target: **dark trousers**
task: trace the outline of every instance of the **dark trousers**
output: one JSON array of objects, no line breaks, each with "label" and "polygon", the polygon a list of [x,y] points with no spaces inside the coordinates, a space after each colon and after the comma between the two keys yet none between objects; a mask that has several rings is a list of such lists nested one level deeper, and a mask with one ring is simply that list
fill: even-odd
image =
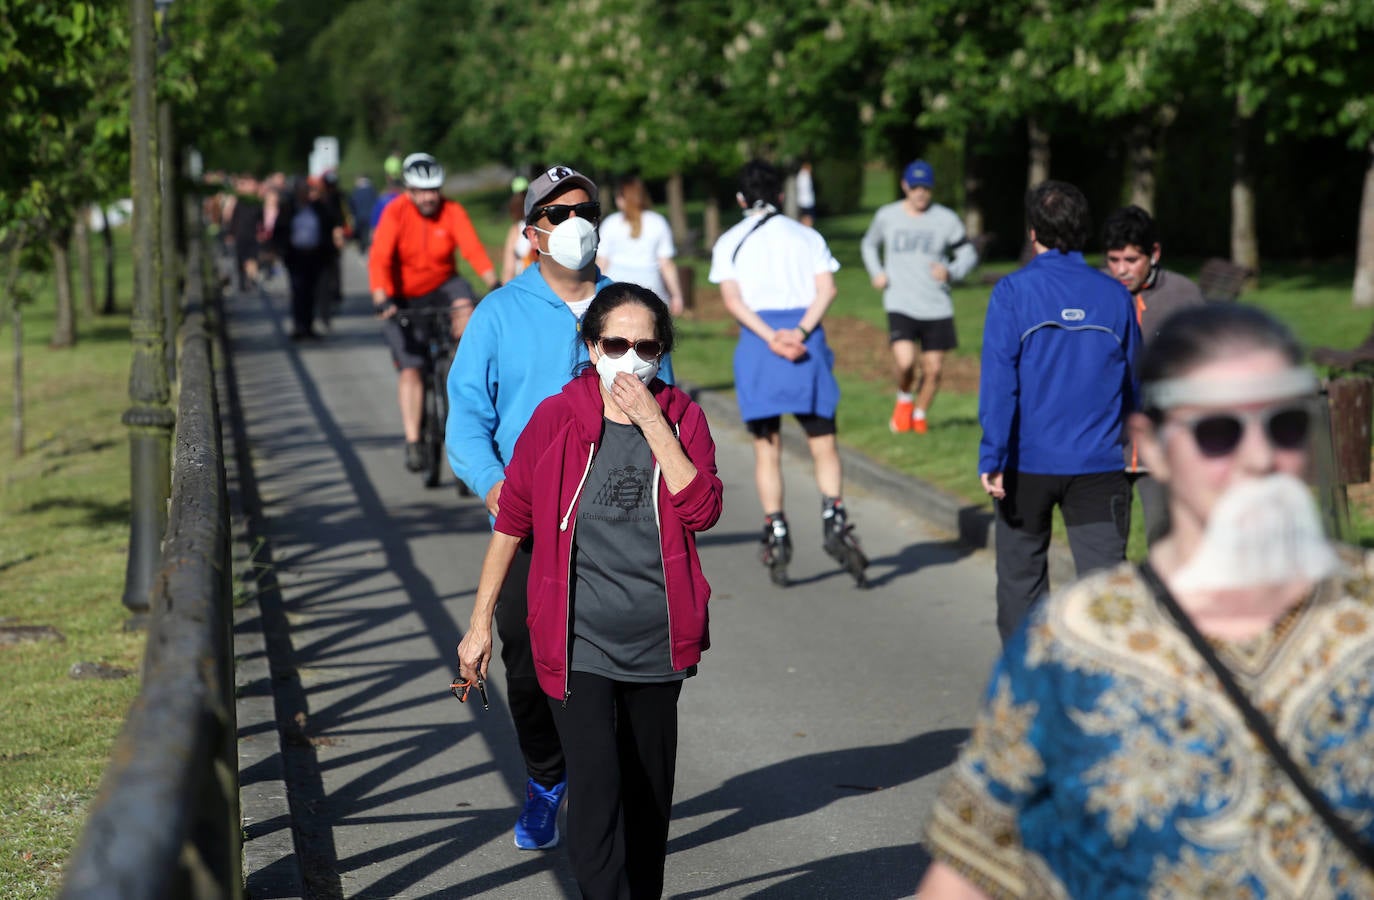
[{"label": "dark trousers", "polygon": [[342,292],[341,254],[336,253],[328,253],[322,265],[317,288],[317,309],[322,311],[330,307],[336,307],[342,302]]},{"label": "dark trousers", "polygon": [[1004,473],[1005,498],[998,502],[995,535],[997,583],[997,626],[1004,644],[1037,601],[1049,592],[1048,559],[1053,507],[1060,506],[1078,575],[1113,566],[1124,560],[1130,519],[1131,487],[1124,471],[1076,475],[1046,475],[1012,471]]},{"label": "dark trousers", "polygon": [[547,696],[538,684],[527,625],[527,584],[533,553],[523,545],[517,552],[499,594],[494,615],[497,632],[501,640],[501,655],[506,671],[507,697],[528,776],[547,789],[565,780],[564,754],[557,729],[547,703]]},{"label": "dark trousers", "polygon": [[682,682],[640,683],[623,682],[588,673],[572,672],[567,703],[548,698],[568,759],[567,843],[570,862],[585,900],[657,900],[662,894],[677,750],[677,704]]},{"label": "dark trousers", "polygon": [[316,256],[303,254],[298,257],[290,259],[287,265],[291,290],[291,304],[294,333],[298,335],[312,334],[315,308],[315,301],[321,269],[321,260]]},{"label": "dark trousers", "polygon": [[1168,489],[1165,485],[1152,478],[1149,474],[1141,472],[1130,476],[1141,503],[1147,542],[1150,547],[1167,534],[1171,526]]}]

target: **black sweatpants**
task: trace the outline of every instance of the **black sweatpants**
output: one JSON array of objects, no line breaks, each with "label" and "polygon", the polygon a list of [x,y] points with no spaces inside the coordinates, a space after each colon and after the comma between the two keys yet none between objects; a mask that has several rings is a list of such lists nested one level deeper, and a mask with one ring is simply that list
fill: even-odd
[{"label": "black sweatpants", "polygon": [[564,755],[557,729],[547,703],[548,698],[537,682],[527,622],[527,587],[533,552],[523,543],[515,555],[509,572],[499,592],[494,615],[497,632],[501,640],[501,655],[506,671],[507,697],[528,776],[545,788],[551,788],[565,779]]},{"label": "black sweatpants", "polygon": [[1006,497],[998,502],[995,535],[997,586],[997,625],[1003,644],[1010,637],[1035,603],[1049,592],[1048,552],[1051,536],[1053,507],[1060,506],[1078,575],[1114,566],[1124,560],[1130,519],[1131,486],[1124,471],[1074,475],[1049,475],[1010,471],[1003,474]]},{"label": "black sweatpants", "polygon": [[567,843],[570,861],[583,898],[587,900],[657,900],[662,893],[677,751],[677,704],[682,681],[651,683],[622,682],[589,673],[571,672],[566,703],[548,698],[568,760]]},{"label": "black sweatpants", "polygon": [[315,303],[322,262],[316,255],[303,253],[289,258],[287,264],[290,286],[293,331],[296,336],[312,335],[315,310]]}]

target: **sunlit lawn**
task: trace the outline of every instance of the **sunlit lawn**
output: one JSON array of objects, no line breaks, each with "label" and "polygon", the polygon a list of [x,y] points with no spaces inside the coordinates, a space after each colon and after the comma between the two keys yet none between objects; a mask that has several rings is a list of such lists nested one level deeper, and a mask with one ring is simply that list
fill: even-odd
[{"label": "sunlit lawn", "polygon": [[[0,453],[0,619],[6,625],[51,625],[66,639],[0,647],[0,892],[3,898],[45,897],[53,894],[130,703],[137,692],[143,635],[122,630],[128,614],[121,602],[129,527],[128,436],[119,418],[126,408],[130,346],[128,314],[79,321],[80,342],[73,350],[49,350],[53,319],[51,290],[40,284],[35,303],[24,308],[24,392],[27,453],[16,459],[12,438],[13,332],[8,326],[0,330],[0,395],[6,407]],[[73,680],[67,673],[75,662],[100,662],[134,671],[124,680]],[[127,310],[129,274],[126,266],[120,271],[121,306]]]}]

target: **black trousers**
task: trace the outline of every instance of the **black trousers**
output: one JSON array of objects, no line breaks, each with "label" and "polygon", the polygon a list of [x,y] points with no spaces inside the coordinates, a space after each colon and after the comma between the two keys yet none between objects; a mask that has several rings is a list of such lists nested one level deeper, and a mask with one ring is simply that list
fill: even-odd
[{"label": "black trousers", "polygon": [[548,698],[537,682],[527,622],[527,586],[532,557],[530,549],[523,544],[515,555],[509,572],[499,593],[494,615],[497,632],[501,640],[501,655],[506,671],[507,698],[528,776],[545,788],[551,788],[565,779],[564,755],[557,729],[547,703]]},{"label": "black trousers", "polygon": [[314,255],[303,254],[289,259],[287,266],[290,282],[293,326],[295,335],[304,335],[313,333],[313,324],[315,312],[315,304],[322,264],[320,259]]},{"label": "black trousers", "polygon": [[1139,473],[1128,476],[1133,483],[1141,503],[1146,534],[1147,544],[1152,546],[1169,532],[1171,525],[1168,490],[1166,486],[1154,479],[1147,473]]},{"label": "black trousers", "polygon": [[627,683],[588,673],[571,672],[567,702],[549,699],[568,761],[567,846],[572,867],[584,900],[657,900],[662,894],[675,772],[678,730],[677,704],[682,682]]},{"label": "black trousers", "polygon": [[1054,506],[1060,507],[1078,575],[1115,565],[1124,560],[1130,520],[1131,486],[1124,471],[1074,475],[1048,475],[1011,471],[1004,473],[1005,498],[997,502],[995,549],[997,578],[997,625],[1003,644],[1013,634],[1035,602],[1049,592],[1048,557]]}]

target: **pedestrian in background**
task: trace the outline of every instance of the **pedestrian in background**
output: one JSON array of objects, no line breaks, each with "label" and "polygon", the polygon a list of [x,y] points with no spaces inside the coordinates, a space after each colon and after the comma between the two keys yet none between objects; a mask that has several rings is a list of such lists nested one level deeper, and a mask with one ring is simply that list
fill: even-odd
[{"label": "pedestrian in background", "polygon": [[783,506],[784,494],[781,462],[781,416],[794,415],[806,434],[821,500],[822,546],[862,583],[866,562],[855,541],[842,498],[843,474],[836,441],[835,417],[840,391],[833,373],[834,360],[821,322],[836,294],[834,273],[840,266],[817,231],[779,214],[783,186],[781,174],[772,164],[756,159],[742,167],[736,199],[744,213],[743,220],[722,234],[713,247],[709,281],[720,285],[723,303],[741,326],[734,359],[736,393],[742,419],[753,438],[756,486],[765,519],[760,556],[776,585],[787,585],[793,542]]},{"label": "pedestrian in background", "polygon": [[983,335],[979,415],[982,432],[978,462],[982,486],[996,502],[995,549],[997,575],[997,624],[1005,643],[1029,610],[1049,589],[1048,558],[1053,508],[1060,507],[1078,574],[1114,566],[1124,558],[1130,519],[1131,488],[1122,466],[1125,420],[1136,404],[1132,368],[1141,338],[1130,295],[1123,286],[1085,262],[1082,252],[1091,229],[1088,203],[1079,189],[1067,183],[1047,180],[1027,194],[1029,237],[1036,255],[1021,269],[999,280],[989,299]]},{"label": "pedestrian in background", "polygon": [[336,225],[329,209],[321,200],[319,184],[315,180],[302,177],[296,179],[290,200],[276,216],[273,242],[289,276],[293,328],[290,338],[295,341],[319,338],[314,326],[321,273],[328,259],[328,248]]},{"label": "pedestrian in background", "polygon": [[604,274],[613,281],[625,281],[641,285],[652,290],[667,303],[672,315],[680,315],[685,307],[675,259],[676,250],[670,225],[664,217],[653,210],[647,187],[637,175],[625,175],[618,180],[615,190],[616,212],[606,217],[601,226],[597,263]]},{"label": "pedestrian in background", "polygon": [[798,207],[798,218],[801,223],[809,227],[814,227],[817,209],[817,203],[812,164],[809,159],[803,159],[795,176],[796,199]]},{"label": "pedestrian in background", "polygon": [[[1113,211],[1104,222],[1102,239],[1107,273],[1116,279],[1133,295],[1137,320],[1140,327],[1143,347],[1147,346],[1169,315],[1181,309],[1205,303],[1199,287],[1187,277],[1161,267],[1162,250],[1154,220],[1146,211],[1136,206],[1127,206]],[[1135,442],[1127,444],[1126,469],[1140,497],[1148,544],[1152,545],[1169,530],[1168,501],[1163,488],[1144,468]]]},{"label": "pedestrian in background", "polygon": [[372,210],[378,199],[378,193],[371,180],[365,175],[359,175],[355,180],[354,187],[349,196],[349,206],[351,211],[353,224],[353,235],[360,253],[366,256],[370,246],[372,226]]},{"label": "pedestrian in background", "polygon": [[[933,202],[934,175],[931,166],[919,158],[906,166],[901,181],[905,199],[881,206],[861,240],[860,250],[873,287],[883,292],[883,305],[887,316],[897,393],[888,428],[895,433],[913,432],[924,434],[928,429],[927,414],[939,387],[945,353],[958,347],[950,289],[952,282],[964,279],[978,262],[977,252],[967,239],[962,221],[952,210]],[[918,394],[912,395],[916,386],[918,342],[920,383]]]}]

